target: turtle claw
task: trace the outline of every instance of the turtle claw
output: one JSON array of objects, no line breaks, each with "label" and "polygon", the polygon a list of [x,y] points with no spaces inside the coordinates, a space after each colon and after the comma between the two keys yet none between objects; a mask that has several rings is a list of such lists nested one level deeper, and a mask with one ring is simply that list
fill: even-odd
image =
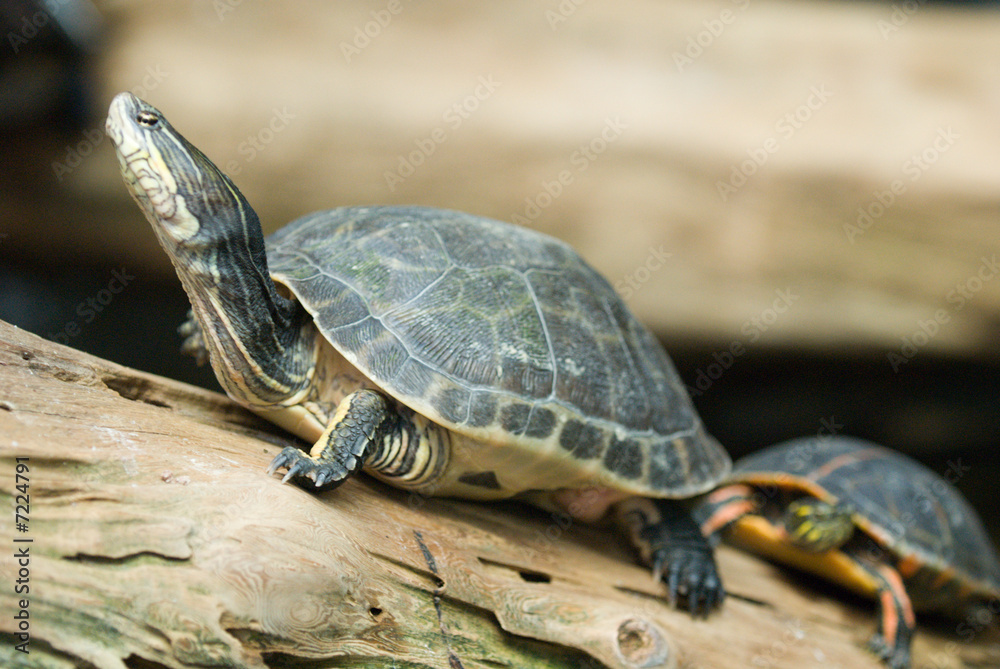
[{"label": "turtle claw", "polygon": [[266,472],[269,476],[274,474],[277,470],[288,465],[298,459],[301,453],[296,447],[288,446],[282,450],[280,454],[273,459],[266,470]]},{"label": "turtle claw", "polygon": [[712,547],[687,509],[673,500],[635,498],[620,503],[618,511],[630,533],[633,542],[652,569],[653,580],[665,584],[669,606],[676,608],[681,598],[693,617],[707,617],[711,611],[721,605],[726,595],[715,562]]},{"label": "turtle claw", "polygon": [[181,349],[182,354],[194,357],[199,367],[209,361],[209,357],[202,330],[194,314],[193,310],[189,310],[187,316],[187,320],[178,328],[178,332],[184,339]]},{"label": "turtle claw", "polygon": [[271,476],[279,469],[286,464],[286,455],[284,450],[279,455],[272,459],[271,463],[268,466],[265,471],[267,475]]},{"label": "turtle claw", "polygon": [[891,669],[909,669],[910,665],[910,660],[909,643],[898,643],[894,645],[890,645],[881,632],[876,632],[870,639],[868,643],[868,648],[884,662]]},{"label": "turtle claw", "polygon": [[[288,468],[282,479],[282,484],[291,481],[298,483],[302,487],[331,488],[343,482],[347,475],[343,467],[334,461],[320,460],[314,459],[296,447],[288,446],[272,460],[267,469],[267,474],[272,475],[281,468]],[[304,480],[312,481],[312,485],[304,484]]]},{"label": "turtle claw", "polygon": [[306,465],[304,460],[298,460],[291,465],[282,479],[282,483],[286,483],[290,480],[297,476],[307,476],[309,475],[304,473],[308,466]]},{"label": "turtle claw", "polygon": [[679,597],[684,596],[692,617],[707,617],[711,611],[720,606],[725,597],[725,592],[718,574],[711,554],[694,547],[684,546],[676,546],[655,551],[653,555],[653,575],[655,580],[666,583],[669,605],[676,608]]}]

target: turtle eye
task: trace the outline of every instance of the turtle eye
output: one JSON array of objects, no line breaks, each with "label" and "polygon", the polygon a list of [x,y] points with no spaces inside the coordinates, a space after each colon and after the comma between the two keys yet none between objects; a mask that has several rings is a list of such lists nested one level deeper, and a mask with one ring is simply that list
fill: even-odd
[{"label": "turtle eye", "polygon": [[159,122],[159,117],[155,114],[143,111],[138,113],[136,116],[136,122],[141,125],[148,128],[154,128]]}]

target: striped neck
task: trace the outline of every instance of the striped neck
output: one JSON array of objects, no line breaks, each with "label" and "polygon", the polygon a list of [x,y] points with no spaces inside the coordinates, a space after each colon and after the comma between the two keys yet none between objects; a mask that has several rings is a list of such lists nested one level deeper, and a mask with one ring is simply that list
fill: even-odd
[{"label": "striped neck", "polygon": [[159,111],[129,93],[121,93],[112,101],[106,129],[115,145],[124,180],[173,263],[192,304],[216,377],[229,395],[241,404],[258,407],[292,403],[309,387],[315,359],[315,334],[305,310],[295,301],[281,295],[269,275],[263,233],[256,213],[230,179],[168,123]]}]

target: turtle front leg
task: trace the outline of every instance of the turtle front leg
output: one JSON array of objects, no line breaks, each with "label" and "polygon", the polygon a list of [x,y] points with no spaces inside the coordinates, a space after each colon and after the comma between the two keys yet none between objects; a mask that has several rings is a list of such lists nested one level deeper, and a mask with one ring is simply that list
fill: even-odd
[{"label": "turtle front leg", "polygon": [[194,357],[199,367],[209,361],[209,356],[200,325],[192,310],[188,310],[187,319],[178,329],[179,334],[185,338],[180,350],[182,354]]},{"label": "turtle front leg", "polygon": [[617,504],[618,516],[644,561],[652,566],[654,580],[666,582],[671,606],[675,606],[679,593],[686,596],[688,608],[693,616],[705,616],[722,603],[725,593],[717,568],[711,546],[688,511],[677,501],[640,498],[630,498]]},{"label": "turtle front leg", "polygon": [[901,576],[897,570],[885,564],[870,565],[855,557],[856,562],[865,569],[880,583],[879,598],[881,612],[879,628],[869,641],[869,648],[892,669],[908,669],[910,665],[910,647],[916,624],[914,611]]},{"label": "turtle front leg", "polygon": [[719,544],[721,532],[745,515],[759,512],[758,505],[753,496],[753,490],[748,486],[741,484],[733,484],[715,490],[699,499],[692,511],[692,516],[700,527],[702,533],[713,546]]},{"label": "turtle front leg", "polygon": [[282,482],[293,480],[304,487],[308,487],[304,480],[311,480],[317,488],[333,489],[362,467],[371,445],[381,442],[399,426],[401,417],[385,396],[372,390],[364,389],[350,394],[341,401],[329,425],[308,454],[293,446],[286,447],[271,463],[267,471],[269,475],[281,468],[288,467]]}]

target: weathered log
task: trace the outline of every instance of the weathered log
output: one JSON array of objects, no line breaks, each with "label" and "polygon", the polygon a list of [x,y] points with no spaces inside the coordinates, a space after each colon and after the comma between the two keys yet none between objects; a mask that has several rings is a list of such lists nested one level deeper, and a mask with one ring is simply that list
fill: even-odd
[{"label": "weathered log", "polygon": [[[125,368],[52,343],[0,322],[0,492],[4,546],[0,560],[0,663],[9,667],[466,667],[879,667],[863,646],[875,623],[867,606],[822,593],[762,561],[722,548],[718,560],[732,595],[720,612],[703,622],[665,605],[662,586],[652,582],[611,528],[583,527],[515,503],[489,505],[419,497],[359,476],[332,492],[315,496],[263,473],[267,462],[292,440],[220,395]],[[1000,661],[1000,651],[978,630],[973,639],[922,631],[915,640],[916,665],[953,668]]]}]

